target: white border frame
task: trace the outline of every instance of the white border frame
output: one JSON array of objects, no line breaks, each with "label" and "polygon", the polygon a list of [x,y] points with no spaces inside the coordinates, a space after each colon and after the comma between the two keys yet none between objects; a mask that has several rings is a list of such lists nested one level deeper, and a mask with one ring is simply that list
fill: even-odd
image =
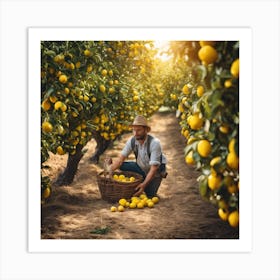
[{"label": "white border frame", "polygon": [[[28,248],[29,252],[119,252],[158,252],[162,253],[169,252],[250,252],[252,248],[252,142],[252,32],[250,28],[198,28],[176,27],[125,27],[67,28],[34,28],[28,30],[28,129],[28,181],[29,185],[28,198]],[[90,239],[82,240],[41,240],[40,196],[40,151],[40,45],[40,41],[57,40],[183,40],[203,40],[240,41],[240,144],[240,178],[241,182],[240,201],[240,228],[239,239],[229,240],[159,240],[155,239],[149,240],[94,240]]]}]

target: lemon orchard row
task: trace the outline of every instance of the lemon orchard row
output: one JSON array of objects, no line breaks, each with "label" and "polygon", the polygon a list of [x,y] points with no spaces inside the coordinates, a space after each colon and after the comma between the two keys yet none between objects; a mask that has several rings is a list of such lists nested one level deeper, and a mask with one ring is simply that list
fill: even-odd
[{"label": "lemon orchard row", "polygon": [[[172,92],[170,99],[177,103],[177,107],[180,117],[181,133],[186,138],[185,159],[187,164],[195,167],[202,172],[198,178],[200,194],[217,206],[219,215],[223,221],[228,221],[231,226],[237,227],[239,223],[239,46],[238,42],[223,42],[202,41],[183,44],[184,42],[178,43],[177,48],[183,50],[177,58],[176,66],[181,65],[182,73],[176,76],[180,89]],[[178,78],[183,76],[182,80],[178,81]]]},{"label": "lemon orchard row", "polygon": [[[77,155],[90,139],[96,135],[108,141],[113,141],[124,132],[128,130],[128,125],[134,118],[136,114],[142,114],[148,118],[163,103],[158,94],[158,90],[151,81],[151,74],[155,67],[153,58],[155,53],[152,42],[138,41],[118,41],[107,42],[99,41],[63,41],[59,42],[43,41],[41,45],[41,93],[42,107],[41,114],[42,130],[41,151],[42,165],[48,158],[50,152],[61,155],[68,153],[69,157]],[[42,194],[46,187],[50,188],[50,182],[47,177],[42,176]],[[81,156],[77,157],[77,162]]]}]

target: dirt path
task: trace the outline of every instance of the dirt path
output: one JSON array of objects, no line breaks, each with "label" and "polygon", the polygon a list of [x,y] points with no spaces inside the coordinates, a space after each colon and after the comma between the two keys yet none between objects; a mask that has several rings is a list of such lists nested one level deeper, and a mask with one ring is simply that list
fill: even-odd
[{"label": "dirt path", "polygon": [[[41,233],[42,239],[150,239],[227,239],[238,238],[239,234],[238,229],[234,229],[218,218],[216,208],[208,202],[204,201],[199,194],[196,179],[198,173],[185,164],[183,149],[185,145],[185,139],[181,136],[178,122],[173,113],[156,113],[151,120],[152,129],[151,134],[158,137],[161,141],[164,152],[168,159],[168,177],[164,179],[158,192],[161,201],[154,208],[134,209],[128,209],[124,212],[110,212],[110,208],[113,204],[102,200],[98,188],[95,175],[102,170],[102,163],[98,166],[90,163],[89,158],[95,149],[95,141],[90,141],[87,146],[88,150],[80,163],[78,173],[73,183],[69,186],[58,187],[53,189],[53,195],[49,202],[42,206],[42,228]],[[48,172],[51,178],[55,178],[60,171],[65,167],[67,156],[56,156],[52,155],[48,163],[51,167]],[[102,162],[105,155],[117,157],[125,142],[131,135],[127,134],[103,155],[99,161]],[[95,233],[91,233],[97,229],[102,231]]]}]

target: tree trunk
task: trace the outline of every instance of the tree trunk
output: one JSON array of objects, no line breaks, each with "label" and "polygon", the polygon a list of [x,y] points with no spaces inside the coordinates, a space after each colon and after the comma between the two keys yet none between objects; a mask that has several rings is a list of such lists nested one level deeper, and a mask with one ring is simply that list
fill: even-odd
[{"label": "tree trunk", "polygon": [[98,164],[100,156],[102,155],[112,142],[111,140],[105,140],[98,132],[94,131],[93,133],[93,137],[95,140],[97,144],[94,153],[90,159],[91,162],[95,164]]},{"label": "tree trunk", "polygon": [[63,173],[60,174],[54,184],[54,185],[59,186],[68,185],[72,183],[76,174],[78,167],[78,165],[80,161],[84,154],[83,154],[82,150],[83,146],[81,145],[77,145],[76,148],[76,153],[73,155],[68,155],[67,165]]}]

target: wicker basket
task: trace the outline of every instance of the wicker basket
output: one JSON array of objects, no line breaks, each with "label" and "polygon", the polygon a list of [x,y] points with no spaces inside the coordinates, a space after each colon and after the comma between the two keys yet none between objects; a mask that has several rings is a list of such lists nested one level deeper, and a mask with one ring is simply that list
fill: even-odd
[{"label": "wicker basket", "polygon": [[104,176],[104,170],[97,175],[97,181],[100,193],[101,193],[101,198],[106,201],[109,202],[117,202],[119,199],[124,198],[128,199],[132,197],[132,196],[135,192],[135,187],[143,181],[143,177],[139,174],[134,172],[126,171],[116,172],[115,171],[113,175],[117,174],[118,175],[122,174],[126,176],[126,177],[130,177],[134,176],[135,180],[134,182],[123,182],[117,181],[111,178],[107,177]]}]

